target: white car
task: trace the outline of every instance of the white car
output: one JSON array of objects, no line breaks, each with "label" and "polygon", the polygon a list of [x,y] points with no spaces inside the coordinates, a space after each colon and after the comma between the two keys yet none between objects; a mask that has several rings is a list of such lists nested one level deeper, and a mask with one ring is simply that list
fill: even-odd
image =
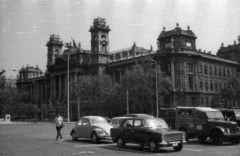
[{"label": "white car", "polygon": [[84,116],[77,122],[75,128],[73,128],[70,134],[72,136],[72,140],[76,141],[79,138],[90,138],[92,141],[92,143],[98,143],[100,139],[108,140],[112,140],[110,134],[110,129],[113,128],[107,121],[104,117],[98,116]]}]

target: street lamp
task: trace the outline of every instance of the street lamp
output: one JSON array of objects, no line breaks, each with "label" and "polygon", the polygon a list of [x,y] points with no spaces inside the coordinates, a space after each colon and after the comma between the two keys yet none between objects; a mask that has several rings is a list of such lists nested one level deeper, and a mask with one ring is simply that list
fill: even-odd
[{"label": "street lamp", "polygon": [[158,100],[158,77],[157,70],[158,72],[157,68],[158,70],[157,61],[152,59],[153,60],[150,60],[155,62],[155,67],[156,81],[156,111],[157,109],[156,117],[160,116],[159,115],[159,111]]},{"label": "street lamp", "polygon": [[68,78],[68,86],[67,93],[68,91],[67,96],[67,113],[68,121],[67,119],[68,123],[70,122],[69,119],[69,52],[71,51],[68,51],[68,66],[67,64],[68,68],[67,66]]}]

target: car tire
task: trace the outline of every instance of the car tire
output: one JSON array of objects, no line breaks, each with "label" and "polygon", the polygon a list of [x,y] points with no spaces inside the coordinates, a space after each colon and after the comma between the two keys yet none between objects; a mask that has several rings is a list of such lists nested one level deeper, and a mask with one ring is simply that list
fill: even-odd
[{"label": "car tire", "polygon": [[77,135],[75,131],[74,130],[71,134],[72,138],[73,141],[77,141],[78,139]]},{"label": "car tire", "polygon": [[125,146],[125,142],[122,137],[118,137],[117,140],[117,146],[122,148],[123,147]]},{"label": "car tire", "polygon": [[200,144],[204,143],[207,138],[208,137],[203,136],[199,136],[197,137],[199,142],[200,143],[202,143]]},{"label": "car tire", "polygon": [[150,151],[155,153],[159,151],[159,144],[155,141],[150,141],[149,146]]},{"label": "car tire", "polygon": [[181,151],[183,147],[183,143],[179,143],[178,146],[172,148],[176,151]]},{"label": "car tire", "polygon": [[211,135],[210,137],[212,141],[212,144],[217,145],[222,145],[223,141],[223,138],[221,133],[217,131],[214,131]]},{"label": "car tire", "polygon": [[99,142],[99,138],[96,133],[97,132],[93,132],[91,137],[92,141],[92,143],[97,144]]},{"label": "car tire", "polygon": [[189,134],[185,128],[179,130],[182,131],[185,133],[185,138],[186,142],[189,142]]}]

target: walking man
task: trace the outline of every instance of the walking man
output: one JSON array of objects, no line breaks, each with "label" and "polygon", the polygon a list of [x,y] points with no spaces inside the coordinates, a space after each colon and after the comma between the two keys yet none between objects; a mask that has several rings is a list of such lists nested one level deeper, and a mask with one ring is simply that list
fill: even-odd
[{"label": "walking man", "polygon": [[61,130],[61,129],[63,126],[63,119],[60,115],[59,113],[58,113],[53,122],[54,125],[55,123],[57,132],[56,141],[58,140],[58,138],[62,139]]}]

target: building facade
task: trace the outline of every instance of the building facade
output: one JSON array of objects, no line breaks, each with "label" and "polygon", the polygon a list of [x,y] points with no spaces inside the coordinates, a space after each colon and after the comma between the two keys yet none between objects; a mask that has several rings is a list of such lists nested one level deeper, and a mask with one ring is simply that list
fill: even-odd
[{"label": "building facade", "polygon": [[151,45],[149,49],[137,46],[135,42],[131,47],[110,52],[109,47],[110,42],[109,38],[110,28],[106,23],[105,18],[98,18],[93,20],[93,24],[89,30],[91,37],[91,49],[87,50],[83,49],[80,43],[76,43],[72,38],[72,42],[65,44],[65,49],[63,43],[60,39],[60,35],[51,35],[47,44],[47,69],[44,74],[38,67],[23,67],[19,72],[19,77],[17,81],[17,85],[18,89],[26,89],[31,96],[40,103],[46,103],[50,100],[60,100],[66,98],[67,94],[68,70],[70,83],[77,80],[81,75],[85,75],[91,73],[95,73],[104,72],[111,75],[116,82],[120,82],[126,68],[133,65],[136,61],[140,61],[146,56],[150,56],[157,61],[158,69],[159,70],[170,77],[173,89],[166,107],[187,106],[209,106],[214,95],[218,94],[220,90],[229,79],[233,76],[237,76],[240,72],[240,36],[238,39],[239,43],[234,42],[234,44],[226,47],[222,44],[216,55],[196,48],[196,41],[197,37],[189,27],[185,30],[181,29],[178,24],[173,30],[166,31],[164,27],[157,40],[157,50],[154,52]]}]

